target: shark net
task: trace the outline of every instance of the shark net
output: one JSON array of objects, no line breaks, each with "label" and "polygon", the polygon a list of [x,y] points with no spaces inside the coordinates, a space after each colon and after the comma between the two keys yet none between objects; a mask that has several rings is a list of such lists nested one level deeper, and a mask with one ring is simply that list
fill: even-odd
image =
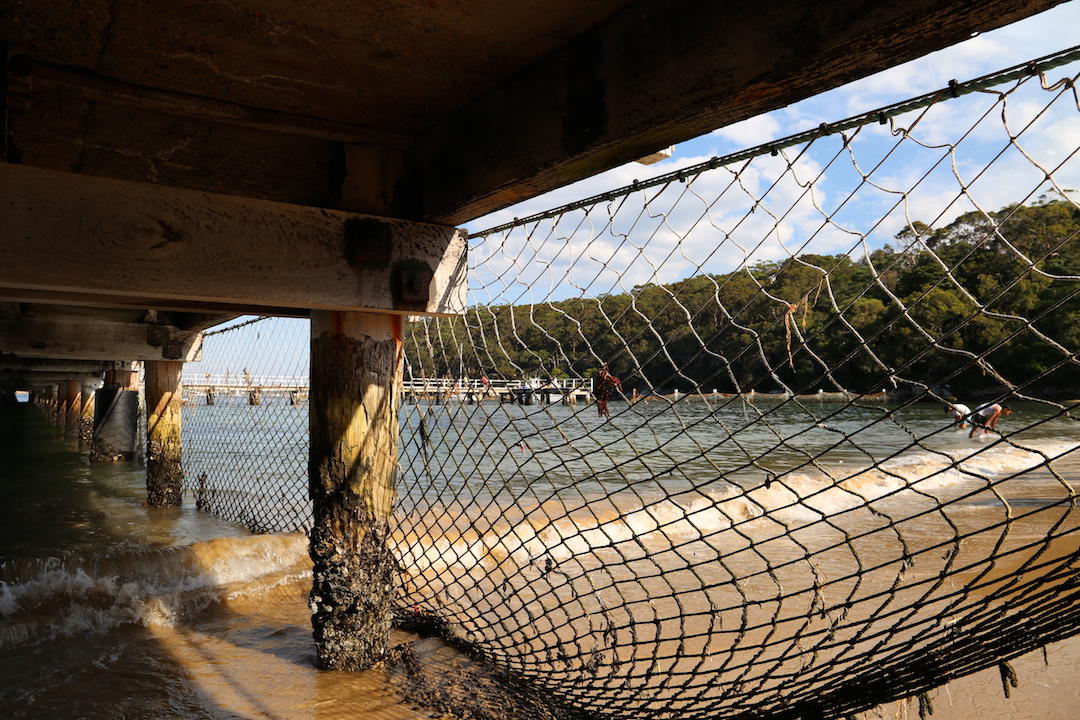
[{"label": "shark net", "polygon": [[[409,324],[401,416],[400,469],[393,534],[399,622],[438,631],[546,697],[544,713],[556,716],[842,718],[894,698],[920,696],[920,711],[930,710],[929,688],[997,664],[1006,690],[1015,680],[1008,659],[1080,631],[1080,538],[1074,481],[1080,474],[1080,429],[1074,416],[1080,378],[1080,253],[1078,53],[1075,49],[735,154],[684,164],[672,172],[471,235],[469,308],[464,317],[416,319]],[[208,338],[203,362],[188,369],[184,462],[189,490],[201,507],[262,530],[305,529],[311,521],[306,499],[307,321],[269,319],[241,322]],[[232,386],[236,395],[208,406],[206,388]]]}]

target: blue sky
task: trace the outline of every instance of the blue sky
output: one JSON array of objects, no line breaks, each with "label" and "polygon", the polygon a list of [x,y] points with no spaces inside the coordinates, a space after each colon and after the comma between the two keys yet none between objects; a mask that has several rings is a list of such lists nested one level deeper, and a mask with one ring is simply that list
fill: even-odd
[{"label": "blue sky", "polygon": [[[1055,95],[1039,88],[1037,82],[1028,82],[1002,105],[994,94],[976,93],[898,118],[892,126],[871,125],[850,136],[848,146],[836,135],[774,157],[762,156],[746,164],[711,171],[685,183],[633,194],[621,201],[570,214],[559,220],[470,243],[469,304],[530,303],[627,291],[644,282],[668,282],[703,272],[725,272],[763,260],[776,260],[804,252],[862,254],[893,240],[894,235],[913,219],[941,226],[973,208],[991,211],[1051,189],[1043,179],[1050,168],[1061,189],[1080,188],[1080,110],[1069,93],[1049,104]],[[989,73],[1070,47],[1080,39],[1080,0],[1074,0],[1046,12],[781,109],[734,124],[678,145],[671,159],[649,166],[630,163],[468,223],[467,230],[477,231],[561,205],[841,119]],[[307,335],[305,322],[276,320],[209,341],[205,362],[187,367],[189,378],[247,367],[255,374],[288,375],[307,373]],[[1049,72],[1051,80],[1078,74],[1080,62]]]},{"label": "blue sky", "polygon": [[[624,200],[471,243],[470,303],[528,303],[622,292],[644,282],[668,282],[703,272],[725,272],[763,260],[778,260],[802,252],[863,254],[888,242],[914,219],[940,226],[971,210],[993,211],[1008,203],[1033,198],[1053,187],[1040,183],[1051,168],[1060,188],[1080,188],[1080,113],[1069,95],[1048,106],[1054,96],[1031,80],[1002,104],[994,94],[973,94],[898,118],[891,127],[870,125],[849,136],[849,147],[836,135],[773,158],[766,155],[746,164],[708,172],[685,184],[635,193]],[[805,130],[941,88],[954,78],[961,82],[1070,47],[1080,38],[1080,3],[1074,2],[767,114],[751,118],[678,145],[671,159],[649,166],[632,162],[474,221],[465,227],[473,232]],[[1080,62],[1049,72],[1050,80],[1077,74]]]}]

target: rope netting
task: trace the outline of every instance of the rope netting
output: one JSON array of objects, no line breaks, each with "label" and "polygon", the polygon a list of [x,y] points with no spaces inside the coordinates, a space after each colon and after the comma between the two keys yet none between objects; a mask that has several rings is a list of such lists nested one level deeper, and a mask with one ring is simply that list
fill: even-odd
[{"label": "rope netting", "polygon": [[[910,697],[981,668],[999,665],[1007,687],[1009,658],[1080,631],[1080,538],[1073,481],[1080,470],[1080,428],[1073,417],[1080,380],[1080,204],[1080,112],[1073,50],[729,156],[709,160],[471,236],[469,307],[464,317],[415,319],[408,327],[398,491],[392,549],[399,560],[398,619],[436,629],[555,699],[556,712],[612,717],[841,717],[898,697]],[[306,528],[307,321],[265,318],[208,336],[202,363],[186,370],[185,472],[199,506],[262,531]],[[206,387],[235,387],[237,393],[206,405]]]},{"label": "rope netting", "polygon": [[183,379],[184,405],[182,437],[185,486],[197,508],[239,523],[256,532],[290,531],[310,527],[311,511],[307,493],[309,350],[309,320],[283,318],[251,318],[233,322],[204,334],[204,360],[186,365]]}]

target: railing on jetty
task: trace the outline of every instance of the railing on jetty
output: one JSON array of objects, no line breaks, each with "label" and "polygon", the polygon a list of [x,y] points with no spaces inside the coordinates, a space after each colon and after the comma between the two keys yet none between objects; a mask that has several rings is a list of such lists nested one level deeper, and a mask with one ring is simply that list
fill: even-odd
[{"label": "railing on jetty", "polygon": [[[468,309],[464,316],[410,321],[403,339],[404,386],[391,549],[398,623],[440,633],[552,701],[525,716],[547,718],[828,720],[851,717],[888,700],[910,697],[927,716],[936,688],[954,678],[996,665],[1006,689],[1015,684],[1011,658],[1080,632],[1080,427],[1076,405],[1054,394],[1080,387],[1080,203],[1074,191],[1080,168],[1076,135],[1061,131],[1080,122],[1080,48],[1058,55],[588,198],[471,236]],[[307,403],[232,401],[213,409],[191,395],[184,414],[186,488],[197,506],[261,532],[309,528]],[[308,370],[309,326],[303,319],[246,320],[208,336],[201,365],[190,367],[188,393],[202,391],[199,375],[243,366],[275,377],[223,382],[234,393],[250,385],[297,390]],[[487,387],[502,397],[533,390],[523,380],[556,375],[590,379],[555,383],[561,395],[589,392],[589,404],[467,402]],[[1051,78],[1049,68],[1069,62],[1069,74]]]},{"label": "railing on jetty", "polygon": [[569,403],[592,402],[594,383],[593,378],[535,378],[525,379],[445,378],[409,378],[403,381],[403,392],[406,398],[432,398],[446,400],[469,401],[498,400],[504,402],[524,402],[531,404],[533,398],[546,402],[565,401]]},{"label": "railing on jetty", "polygon": [[266,395],[285,395],[296,392],[307,393],[310,385],[308,377],[288,376],[252,376],[249,382],[242,377],[223,375],[197,378],[187,377],[183,379],[183,386],[194,393],[207,392],[222,396],[243,396],[254,388]]},{"label": "railing on jetty", "polygon": [[[563,400],[572,403],[592,401],[594,383],[591,378],[533,378],[522,380],[475,378],[409,378],[403,381],[402,393],[407,399],[426,398],[474,402],[488,400],[515,402],[527,397],[550,402]],[[264,397],[288,397],[306,399],[310,386],[308,376],[255,375],[245,378],[229,374],[197,377],[189,376],[183,379],[184,388],[190,396],[243,397],[255,392]]]}]

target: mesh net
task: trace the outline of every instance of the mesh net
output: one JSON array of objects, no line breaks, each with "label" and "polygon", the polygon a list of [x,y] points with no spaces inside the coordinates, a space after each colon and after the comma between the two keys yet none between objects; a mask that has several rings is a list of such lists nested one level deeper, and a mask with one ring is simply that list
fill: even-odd
[{"label": "mesh net", "polygon": [[[655,178],[471,236],[469,306],[465,317],[415,320],[408,329],[399,479],[392,545],[399,567],[399,620],[431,626],[556,699],[559,712],[614,717],[840,717],[998,663],[1008,688],[1008,659],[1080,629],[1080,548],[1073,482],[1080,464],[1080,431],[1071,412],[1080,375],[1080,208],[1071,189],[1080,178],[1080,105],[1070,69],[1047,73],[1080,57],[1075,48],[1054,57]],[[307,322],[277,319],[246,322],[207,338],[203,362],[186,370],[185,458],[188,488],[201,507],[261,530],[306,529]],[[206,385],[218,388],[214,406],[206,406]]]},{"label": "mesh net", "polygon": [[284,318],[255,318],[241,320],[204,334],[204,360],[186,365],[183,381],[184,411],[182,421],[182,440],[186,490],[198,508],[243,525],[258,533],[309,529],[312,510],[307,496],[309,321]]}]

